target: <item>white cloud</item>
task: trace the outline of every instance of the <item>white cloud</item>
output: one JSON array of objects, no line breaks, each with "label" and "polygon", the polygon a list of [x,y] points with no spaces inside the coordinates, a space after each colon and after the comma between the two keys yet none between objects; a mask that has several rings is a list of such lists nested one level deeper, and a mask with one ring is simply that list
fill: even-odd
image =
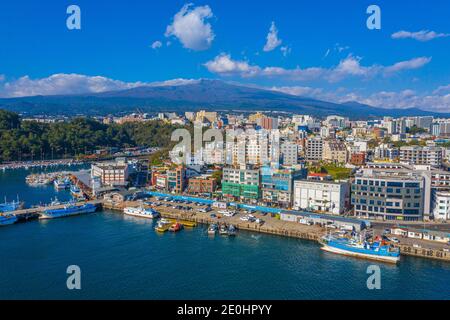
[{"label": "white cloud", "polygon": [[440,86],[432,92],[434,93],[432,94],[437,94],[448,93],[446,92],[450,93],[450,84],[447,85],[441,86]]},{"label": "white cloud", "polygon": [[185,4],[178,13],[176,13],[171,24],[166,28],[165,37],[175,36],[182,44],[186,48],[198,51],[205,50],[209,48],[215,36],[210,23],[206,22],[206,20],[212,18],[213,14],[211,8],[207,5],[203,6],[193,7],[193,4]]},{"label": "white cloud", "polygon": [[240,61],[232,60],[229,54],[222,53],[213,59],[215,60],[209,61],[204,64],[209,71],[213,73],[219,74],[228,75],[238,74],[244,77],[253,75],[260,72],[260,68],[256,66],[251,66],[245,61]]},{"label": "white cloud", "polygon": [[266,40],[267,38],[266,43],[263,48],[263,51],[267,52],[270,51],[274,50],[277,47],[282,44],[282,40],[278,38],[278,31],[274,22],[272,20],[271,26],[267,35]]},{"label": "white cloud", "polygon": [[277,87],[275,86],[270,88],[271,90],[297,96],[316,97],[322,96],[323,92],[323,88],[315,88],[304,86],[287,86]]},{"label": "white cloud", "polygon": [[42,95],[76,94],[91,92],[92,93],[132,88],[143,84],[140,82],[128,83],[99,76],[89,76],[77,74],[54,74],[48,77],[39,79],[32,79],[28,76],[24,76],[16,80],[5,82],[0,89],[1,96],[12,97]]},{"label": "white cloud", "polygon": [[0,84],[0,96],[5,97],[16,97],[42,95],[80,94],[89,93],[95,93],[128,89],[140,86],[171,86],[184,85],[198,82],[200,80],[186,79],[175,79],[166,81],[149,83],[141,82],[125,82],[100,76],[89,76],[77,74],[54,74],[48,77],[37,79],[33,79],[28,76],[24,76],[15,80],[8,81]]},{"label": "white cloud", "polygon": [[437,38],[448,37],[450,36],[450,34],[446,33],[438,33],[434,31],[425,30],[417,31],[419,32],[414,32],[406,31],[402,30],[394,33],[390,36],[394,39],[405,39],[409,38],[424,42],[432,40]]},{"label": "white cloud", "polygon": [[430,57],[420,57],[409,60],[398,62],[391,66],[385,68],[384,70],[386,74],[395,73],[402,71],[407,70],[417,69],[422,67],[430,62],[432,58]]},{"label": "white cloud", "polygon": [[340,61],[338,65],[330,68],[316,67],[288,69],[274,66],[262,67],[256,65],[252,65],[247,61],[239,61],[233,60],[229,54],[222,53],[204,64],[210,72],[221,75],[229,76],[252,77],[274,77],[283,78],[290,80],[304,81],[322,79],[332,82],[337,82],[350,77],[371,78],[379,75],[388,76],[407,70],[420,68],[430,62],[432,58],[421,57],[399,62],[389,66],[376,65],[364,66],[361,65],[361,58],[350,55],[346,58]]},{"label": "white cloud", "polygon": [[268,89],[298,96],[307,97],[337,103],[342,103],[350,101],[354,101],[375,107],[389,109],[400,109],[415,108],[438,112],[450,113],[450,85],[442,86],[431,92],[417,93],[416,91],[409,89],[398,91],[381,91],[368,94],[357,92],[353,92],[343,88],[332,91],[327,91],[322,88],[304,87],[297,86],[273,87]]},{"label": "white cloud", "polygon": [[144,85],[149,86],[154,86],[152,87],[159,86],[179,86],[198,83],[201,81],[197,79],[192,79],[176,78],[178,79],[174,79],[163,81],[162,81],[147,83]]},{"label": "white cloud", "polygon": [[152,49],[157,49],[161,47],[162,47],[162,42],[160,41],[154,41],[151,46]]}]

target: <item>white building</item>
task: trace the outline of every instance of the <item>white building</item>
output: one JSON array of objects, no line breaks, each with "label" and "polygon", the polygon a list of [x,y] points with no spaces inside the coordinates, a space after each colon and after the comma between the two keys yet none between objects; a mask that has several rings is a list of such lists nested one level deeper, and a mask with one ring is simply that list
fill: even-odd
[{"label": "white building", "polygon": [[125,159],[119,158],[115,160],[117,161],[96,163],[91,165],[91,178],[99,177],[98,178],[103,186],[126,186],[128,183],[129,167]]},{"label": "white building", "polygon": [[442,149],[438,147],[432,147],[410,146],[405,146],[400,148],[400,161],[405,162],[412,164],[425,165],[430,165],[436,167],[440,167],[442,163],[442,159],[443,155]]},{"label": "white building", "polygon": [[285,142],[281,144],[281,149],[280,147],[282,161],[283,165],[289,166],[292,165],[296,165],[298,162],[298,145],[294,143]]},{"label": "white building", "polygon": [[450,191],[437,191],[434,196],[433,207],[433,211],[432,211],[434,219],[435,220],[443,220],[447,221],[450,220]]},{"label": "white building", "polygon": [[344,213],[345,209],[346,199],[349,193],[349,185],[345,182],[322,181],[302,180],[294,181],[294,208],[298,210],[309,210],[320,211],[336,215]]}]

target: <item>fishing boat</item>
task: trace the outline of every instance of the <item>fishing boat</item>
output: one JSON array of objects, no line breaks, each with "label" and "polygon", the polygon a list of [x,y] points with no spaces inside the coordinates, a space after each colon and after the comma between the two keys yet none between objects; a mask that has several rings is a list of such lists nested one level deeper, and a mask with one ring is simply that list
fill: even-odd
[{"label": "fishing boat", "polygon": [[55,198],[53,199],[51,199],[51,201],[49,205],[47,206],[57,206],[62,204],[55,195]]},{"label": "fishing boat", "polygon": [[65,190],[69,188],[71,184],[69,179],[55,179],[54,182],[54,186],[56,190]]},{"label": "fishing boat", "polygon": [[5,196],[4,203],[0,203],[0,213],[3,212],[9,212],[18,210],[22,208],[24,203],[20,201],[19,200],[18,196],[16,201],[8,202],[7,201]]},{"label": "fishing boat", "polygon": [[77,199],[84,199],[84,196],[82,191],[79,187],[75,185],[71,185],[70,187],[70,191],[73,197]]},{"label": "fishing boat", "polygon": [[141,206],[139,207],[125,207],[123,211],[126,215],[134,216],[139,217],[153,219],[153,218],[157,218],[161,215],[158,214],[160,213],[155,210],[150,208],[147,209]]},{"label": "fishing boat", "polygon": [[48,209],[41,213],[39,219],[52,219],[57,218],[77,215],[95,212],[97,208],[94,204],[86,203],[81,205],[77,205],[70,202],[63,206],[63,208],[55,209]]},{"label": "fishing boat", "polygon": [[219,230],[219,234],[222,235],[228,235],[228,231],[226,226],[225,224],[221,224]]},{"label": "fishing boat", "polygon": [[208,229],[208,234],[211,235],[215,235],[215,234],[217,230],[218,229],[217,224],[211,224]]},{"label": "fishing boat", "polygon": [[0,226],[4,226],[14,224],[19,219],[13,214],[0,214]]},{"label": "fishing boat", "polygon": [[178,222],[184,226],[184,227],[188,227],[192,228],[196,226],[197,225],[196,222],[190,221],[186,221],[182,220],[184,221],[180,221]]},{"label": "fishing boat", "polygon": [[236,229],[234,225],[230,224],[228,227],[227,233],[228,231],[228,236],[235,236],[236,234]]},{"label": "fishing boat", "polygon": [[171,222],[166,219],[163,218],[159,220],[157,226],[155,228],[156,231],[159,232],[163,233],[167,231],[170,227],[171,226]]},{"label": "fishing boat", "polygon": [[398,248],[394,248],[391,244],[380,241],[374,241],[371,243],[365,239],[357,239],[354,237],[350,238],[338,237],[330,234],[322,237],[320,241],[322,248],[320,249],[330,252],[338,254],[386,262],[392,263],[396,263],[400,261],[400,253]]},{"label": "fishing boat", "polygon": [[175,223],[173,224],[169,227],[169,231],[172,232],[177,232],[183,229],[183,225],[180,223]]}]

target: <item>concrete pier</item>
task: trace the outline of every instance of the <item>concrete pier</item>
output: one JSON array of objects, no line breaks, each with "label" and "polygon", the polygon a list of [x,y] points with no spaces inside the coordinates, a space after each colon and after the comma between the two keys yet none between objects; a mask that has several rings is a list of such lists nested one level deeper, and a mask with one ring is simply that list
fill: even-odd
[{"label": "concrete pier", "polygon": [[[30,219],[39,217],[40,214],[46,210],[57,209],[63,208],[66,204],[59,204],[61,205],[43,206],[35,207],[26,209],[22,209],[11,212],[10,213],[16,215],[19,221],[29,220]],[[94,200],[92,201],[88,201],[87,203],[90,203],[100,207],[102,206],[102,201],[98,200]],[[77,202],[75,205],[82,205],[86,203],[86,202]]]}]

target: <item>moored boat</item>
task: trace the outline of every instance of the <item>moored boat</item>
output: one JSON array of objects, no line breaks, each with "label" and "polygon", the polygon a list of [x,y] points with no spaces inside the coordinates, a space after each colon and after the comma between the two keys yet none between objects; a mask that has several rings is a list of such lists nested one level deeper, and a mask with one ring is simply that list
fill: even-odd
[{"label": "moored boat", "polygon": [[159,220],[157,226],[155,228],[156,231],[161,233],[165,232],[170,228],[171,224],[171,222],[166,219],[163,218]]},{"label": "moored boat", "polygon": [[4,202],[5,203],[0,203],[0,213],[5,212],[9,212],[18,210],[22,208],[23,206],[23,202],[19,201],[19,199],[18,197],[16,201],[8,202],[7,203],[6,196]]},{"label": "moored boat", "polygon": [[153,219],[153,218],[157,218],[161,215],[155,210],[150,208],[145,208],[141,206],[142,207],[125,207],[123,211],[126,215],[134,216],[139,217]]},{"label": "moored boat", "polygon": [[84,199],[84,195],[82,191],[79,187],[75,185],[71,185],[70,188],[71,195],[76,199]]},{"label": "moored boat", "polygon": [[49,209],[42,212],[39,218],[40,219],[51,219],[70,216],[83,214],[87,213],[91,213],[95,212],[97,208],[94,204],[86,203],[81,205],[77,205],[72,203],[67,203],[63,208],[53,209]]},{"label": "moored boat", "polygon": [[4,226],[13,224],[18,221],[18,217],[13,214],[0,214],[0,226]]},{"label": "moored boat", "polygon": [[319,240],[322,245],[322,250],[338,254],[386,262],[392,263],[396,263],[400,261],[400,254],[399,249],[392,246],[381,241],[375,241],[371,243],[366,240],[360,240],[353,238],[350,239],[346,238],[341,238],[331,235],[326,235]]},{"label": "moored boat", "polygon": [[228,231],[228,236],[235,236],[236,234],[236,229],[234,225],[230,224],[228,227],[227,233]]},{"label": "moored boat", "polygon": [[169,227],[169,231],[172,232],[177,232],[183,229],[183,225],[180,223],[175,223],[173,224]]},{"label": "moored boat", "polygon": [[70,180],[66,179],[55,179],[54,182],[54,186],[56,190],[64,190],[70,188],[71,182],[70,184]]},{"label": "moored boat", "polygon": [[219,230],[219,234],[222,235],[228,235],[228,231],[226,226],[225,224],[221,224]]},{"label": "moored boat", "polygon": [[215,235],[215,234],[217,230],[218,229],[217,224],[211,224],[208,229],[208,231],[207,231],[209,235]]}]

